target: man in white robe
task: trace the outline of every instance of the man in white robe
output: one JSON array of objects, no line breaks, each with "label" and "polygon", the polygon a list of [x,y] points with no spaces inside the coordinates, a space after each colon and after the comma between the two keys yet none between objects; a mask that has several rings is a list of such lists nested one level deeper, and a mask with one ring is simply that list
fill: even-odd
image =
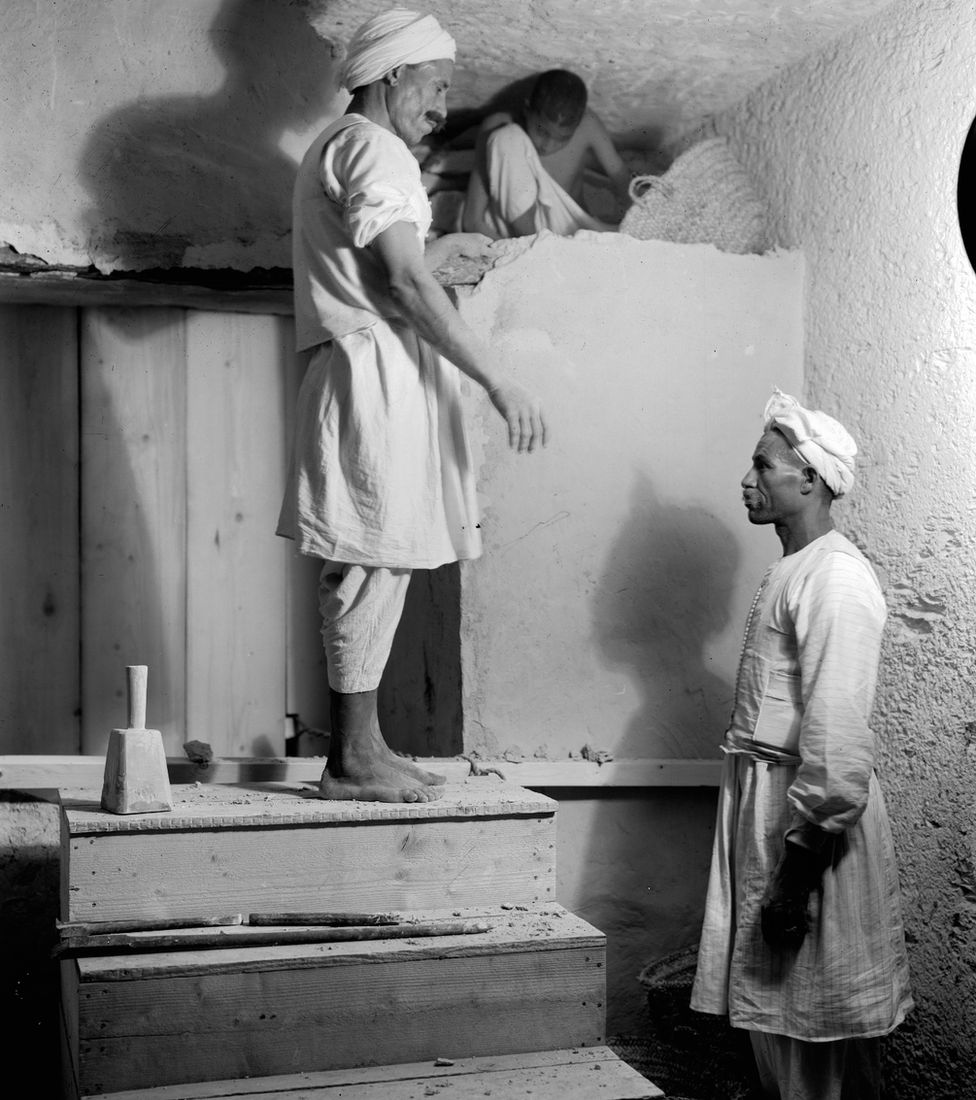
[{"label": "man in white robe", "polygon": [[459,398],[459,370],[481,386],[507,425],[511,447],[529,452],[545,442],[545,423],[537,400],[509,378],[492,351],[466,326],[430,272],[452,254],[485,248],[486,238],[463,234],[442,238],[423,252],[432,213],[410,148],[444,122],[455,44],[434,18],[395,8],[364,23],[351,42],[344,69],[344,84],[353,95],[349,109],[311,144],[297,175],[293,205],[293,254],[297,350],[311,353],[299,396],[292,461],[277,532],[296,541],[299,552],[323,560],[319,592],[332,701],[329,758],[318,788],[323,798],[414,802],[435,798],[442,778],[389,751],[378,725],[377,691],[402,611],[411,570],[479,556],[481,550],[473,470],[465,438]]},{"label": "man in white robe", "polygon": [[733,1027],[748,1029],[765,1095],[776,1100],[876,1100],[880,1095],[880,1038],[898,1026],[912,1006],[894,851],[881,789],[874,771],[875,747],[870,722],[886,608],[875,574],[862,553],[834,528],[830,505],[853,484],[856,445],[841,424],[777,391],[766,407],[763,433],[741,487],[750,523],[775,525],[784,554],[764,575],[747,621],[731,723],[723,745],[725,756],[711,869],[692,1005],[698,1011],[728,1015]]}]

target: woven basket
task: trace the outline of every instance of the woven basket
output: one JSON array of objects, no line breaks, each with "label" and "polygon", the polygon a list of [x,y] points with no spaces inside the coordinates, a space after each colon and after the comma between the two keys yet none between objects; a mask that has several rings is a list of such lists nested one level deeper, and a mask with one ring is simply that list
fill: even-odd
[{"label": "woven basket", "polygon": [[646,992],[649,1017],[640,1070],[671,1097],[686,1097],[698,1100],[747,1100],[755,1083],[752,1058],[745,1033],[731,1028],[727,1018],[696,1012],[690,1008],[690,998],[697,962],[698,944],[650,962],[641,972],[637,980]]},{"label": "woven basket", "polygon": [[696,144],[677,157],[668,170],[661,176],[646,175],[634,177],[630,186],[631,205],[619,227],[620,232],[641,239],[658,239],[681,243],[712,243],[721,250],[740,253],[763,251],[766,246],[766,212],[747,174],[735,158],[723,138],[712,138]]}]

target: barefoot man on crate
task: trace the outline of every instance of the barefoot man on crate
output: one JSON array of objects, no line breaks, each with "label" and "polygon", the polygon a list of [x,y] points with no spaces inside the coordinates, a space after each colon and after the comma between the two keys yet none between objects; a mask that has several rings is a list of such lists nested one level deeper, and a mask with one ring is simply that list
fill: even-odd
[{"label": "barefoot man on crate", "polygon": [[478,234],[449,235],[424,248],[432,213],[411,148],[444,122],[456,43],[432,17],[396,8],[367,21],[351,39],[342,79],[352,98],[348,110],[313,141],[297,175],[293,207],[293,252],[297,349],[312,354],[298,399],[293,457],[277,530],[305,554],[324,560],[318,591],[332,700],[330,751],[318,790],[322,798],[413,802],[433,800],[443,779],[390,751],[379,727],[376,694],[403,608],[411,571],[478,557],[481,551],[473,469],[465,438],[459,387],[461,373],[480,385],[507,426],[510,447],[523,453],[544,445],[546,429],[539,402],[509,377],[493,352],[468,328],[431,272],[452,256],[481,254],[490,242]]}]

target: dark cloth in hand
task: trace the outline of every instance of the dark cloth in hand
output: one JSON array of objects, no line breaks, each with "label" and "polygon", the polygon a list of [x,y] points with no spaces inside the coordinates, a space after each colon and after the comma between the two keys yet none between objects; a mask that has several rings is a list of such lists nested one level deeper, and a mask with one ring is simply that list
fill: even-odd
[{"label": "dark cloth in hand", "polygon": [[770,947],[781,950],[798,950],[810,928],[807,908],[810,894],[820,886],[827,859],[827,850],[818,852],[787,841],[784,845],[784,851],[769,883],[760,908],[761,928],[763,938]]}]

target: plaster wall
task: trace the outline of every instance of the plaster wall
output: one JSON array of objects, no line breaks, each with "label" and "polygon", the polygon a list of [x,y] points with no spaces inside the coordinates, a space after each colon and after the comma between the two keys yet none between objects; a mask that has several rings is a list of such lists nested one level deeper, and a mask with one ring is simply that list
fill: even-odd
[{"label": "plaster wall", "polygon": [[311,138],[335,103],[333,44],[312,30],[304,6],[285,0],[101,0],[96,4],[6,0],[0,48],[0,100],[5,118],[0,161],[0,241],[56,265],[95,265],[104,271],[179,266],[255,268],[290,267],[290,200],[295,168]]},{"label": "plaster wall", "polygon": [[973,655],[976,641],[976,278],[967,261],[957,224],[956,183],[960,151],[976,110],[972,63],[976,48],[976,13],[968,0],[900,3],[817,59],[796,66],[715,120],[766,192],[782,245],[802,249],[807,262],[804,390],[810,403],[836,413],[850,428],[862,447],[859,485],[838,516],[840,526],[865,547],[880,573],[890,610],[874,723],[880,739],[879,766],[896,833],[917,1010],[890,1043],[891,1097],[976,1098],[976,721],[974,711]]},{"label": "plaster wall", "polygon": [[798,253],[735,256],[708,245],[677,245],[607,234],[578,234],[572,241],[545,234],[460,299],[461,314],[487,339],[520,380],[539,395],[550,429],[549,445],[533,454],[512,454],[501,422],[483,399],[473,405],[485,556],[461,569],[461,629],[465,749],[493,757],[512,751],[557,760],[588,748],[621,757],[716,757],[729,712],[743,624],[758,578],[780,548],[770,533],[751,529],[742,508],[740,482],[762,428],[761,411],[775,384],[794,394],[802,386],[802,259]]}]

